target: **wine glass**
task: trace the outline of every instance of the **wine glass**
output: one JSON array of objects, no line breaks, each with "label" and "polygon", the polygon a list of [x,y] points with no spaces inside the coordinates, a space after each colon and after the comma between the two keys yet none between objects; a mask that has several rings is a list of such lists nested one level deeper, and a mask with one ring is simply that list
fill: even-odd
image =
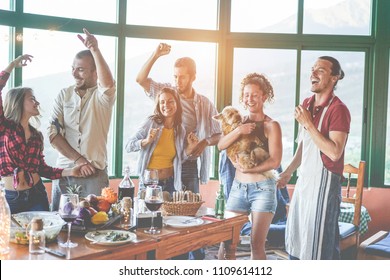
[{"label": "wine glass", "polygon": [[158,172],[158,170],[156,169],[145,169],[143,175],[143,183],[145,187],[153,185],[157,186],[159,181]]},{"label": "wine glass", "polygon": [[163,198],[162,187],[157,185],[150,185],[146,187],[145,198],[145,204],[148,209],[152,212],[151,225],[150,229],[143,231],[146,233],[152,234],[156,234],[161,233],[159,232],[161,231],[154,227],[154,221],[155,211],[157,211],[161,206],[163,202]]},{"label": "wine glass", "polygon": [[63,243],[59,242],[59,246],[67,248],[73,248],[79,245],[76,243],[71,242],[70,237],[71,230],[71,226],[72,222],[76,219],[79,213],[79,196],[76,194],[61,194],[59,206],[59,213],[62,219],[67,222],[68,230],[68,232],[67,241]]}]

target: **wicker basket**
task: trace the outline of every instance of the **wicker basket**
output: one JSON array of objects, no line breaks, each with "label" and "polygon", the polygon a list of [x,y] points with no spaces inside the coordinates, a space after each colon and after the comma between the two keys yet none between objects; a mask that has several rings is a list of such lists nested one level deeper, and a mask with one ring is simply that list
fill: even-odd
[{"label": "wicker basket", "polygon": [[167,215],[186,216],[195,216],[200,207],[204,202],[205,201],[195,202],[188,202],[185,201],[181,202],[164,202],[163,205],[163,210]]}]

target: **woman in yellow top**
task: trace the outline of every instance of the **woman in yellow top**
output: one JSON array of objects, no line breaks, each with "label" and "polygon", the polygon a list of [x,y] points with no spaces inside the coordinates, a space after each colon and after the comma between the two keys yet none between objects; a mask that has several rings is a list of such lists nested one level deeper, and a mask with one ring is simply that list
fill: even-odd
[{"label": "woman in yellow top", "polygon": [[[182,163],[193,148],[196,140],[191,132],[188,137],[189,144],[184,152],[184,145],[186,132],[182,123],[182,109],[178,95],[173,88],[163,88],[160,93],[156,96],[156,104],[154,114],[149,117],[139,129],[128,141],[126,148],[127,152],[134,152],[139,151],[139,156],[137,170],[138,175],[141,177],[145,169],[158,169],[159,183],[163,188],[163,190],[172,193],[176,191],[182,190],[181,173],[181,169]],[[140,189],[145,187],[140,180]]]}]

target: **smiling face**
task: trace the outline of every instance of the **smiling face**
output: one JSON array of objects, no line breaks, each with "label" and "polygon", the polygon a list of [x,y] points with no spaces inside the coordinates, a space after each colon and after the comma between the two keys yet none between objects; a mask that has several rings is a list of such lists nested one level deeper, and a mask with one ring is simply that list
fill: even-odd
[{"label": "smiling face", "polygon": [[246,108],[248,108],[249,112],[258,112],[261,108],[262,110],[265,101],[267,97],[266,96],[257,84],[248,84],[244,86],[243,91],[243,103]]},{"label": "smiling face", "polygon": [[81,58],[75,58],[73,62],[72,69],[72,74],[75,80],[76,89],[83,90],[96,86],[97,82],[97,75],[92,58],[87,56],[85,56]]},{"label": "smiling face", "polygon": [[24,97],[23,106],[23,115],[28,117],[40,115],[39,108],[40,103],[36,100],[34,95],[31,91],[27,91]]},{"label": "smiling face", "polygon": [[177,105],[176,101],[174,97],[171,93],[165,92],[164,92],[160,94],[159,99],[159,108],[162,115],[166,118],[173,118],[177,110]]},{"label": "smiling face", "polygon": [[338,76],[333,76],[332,73],[332,64],[329,60],[318,59],[312,68],[310,79],[311,81],[311,91],[315,93],[324,93],[329,92],[333,90],[338,78]]}]

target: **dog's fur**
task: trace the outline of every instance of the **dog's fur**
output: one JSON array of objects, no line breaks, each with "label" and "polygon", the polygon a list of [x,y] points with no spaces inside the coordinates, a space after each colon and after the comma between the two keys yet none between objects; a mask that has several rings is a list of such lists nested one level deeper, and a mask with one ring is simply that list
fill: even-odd
[{"label": "dog's fur", "polygon": [[[227,154],[229,158],[232,162],[238,162],[243,168],[247,169],[252,168],[256,166],[268,158],[269,158],[269,153],[262,148],[263,144],[259,138],[252,134],[247,135],[242,135],[240,138],[227,148]],[[226,135],[242,124],[242,116],[238,110],[231,106],[226,106],[222,111],[222,112],[215,116],[212,117],[221,123],[223,133]],[[273,171],[267,171],[262,174],[268,178],[275,178]]]}]

